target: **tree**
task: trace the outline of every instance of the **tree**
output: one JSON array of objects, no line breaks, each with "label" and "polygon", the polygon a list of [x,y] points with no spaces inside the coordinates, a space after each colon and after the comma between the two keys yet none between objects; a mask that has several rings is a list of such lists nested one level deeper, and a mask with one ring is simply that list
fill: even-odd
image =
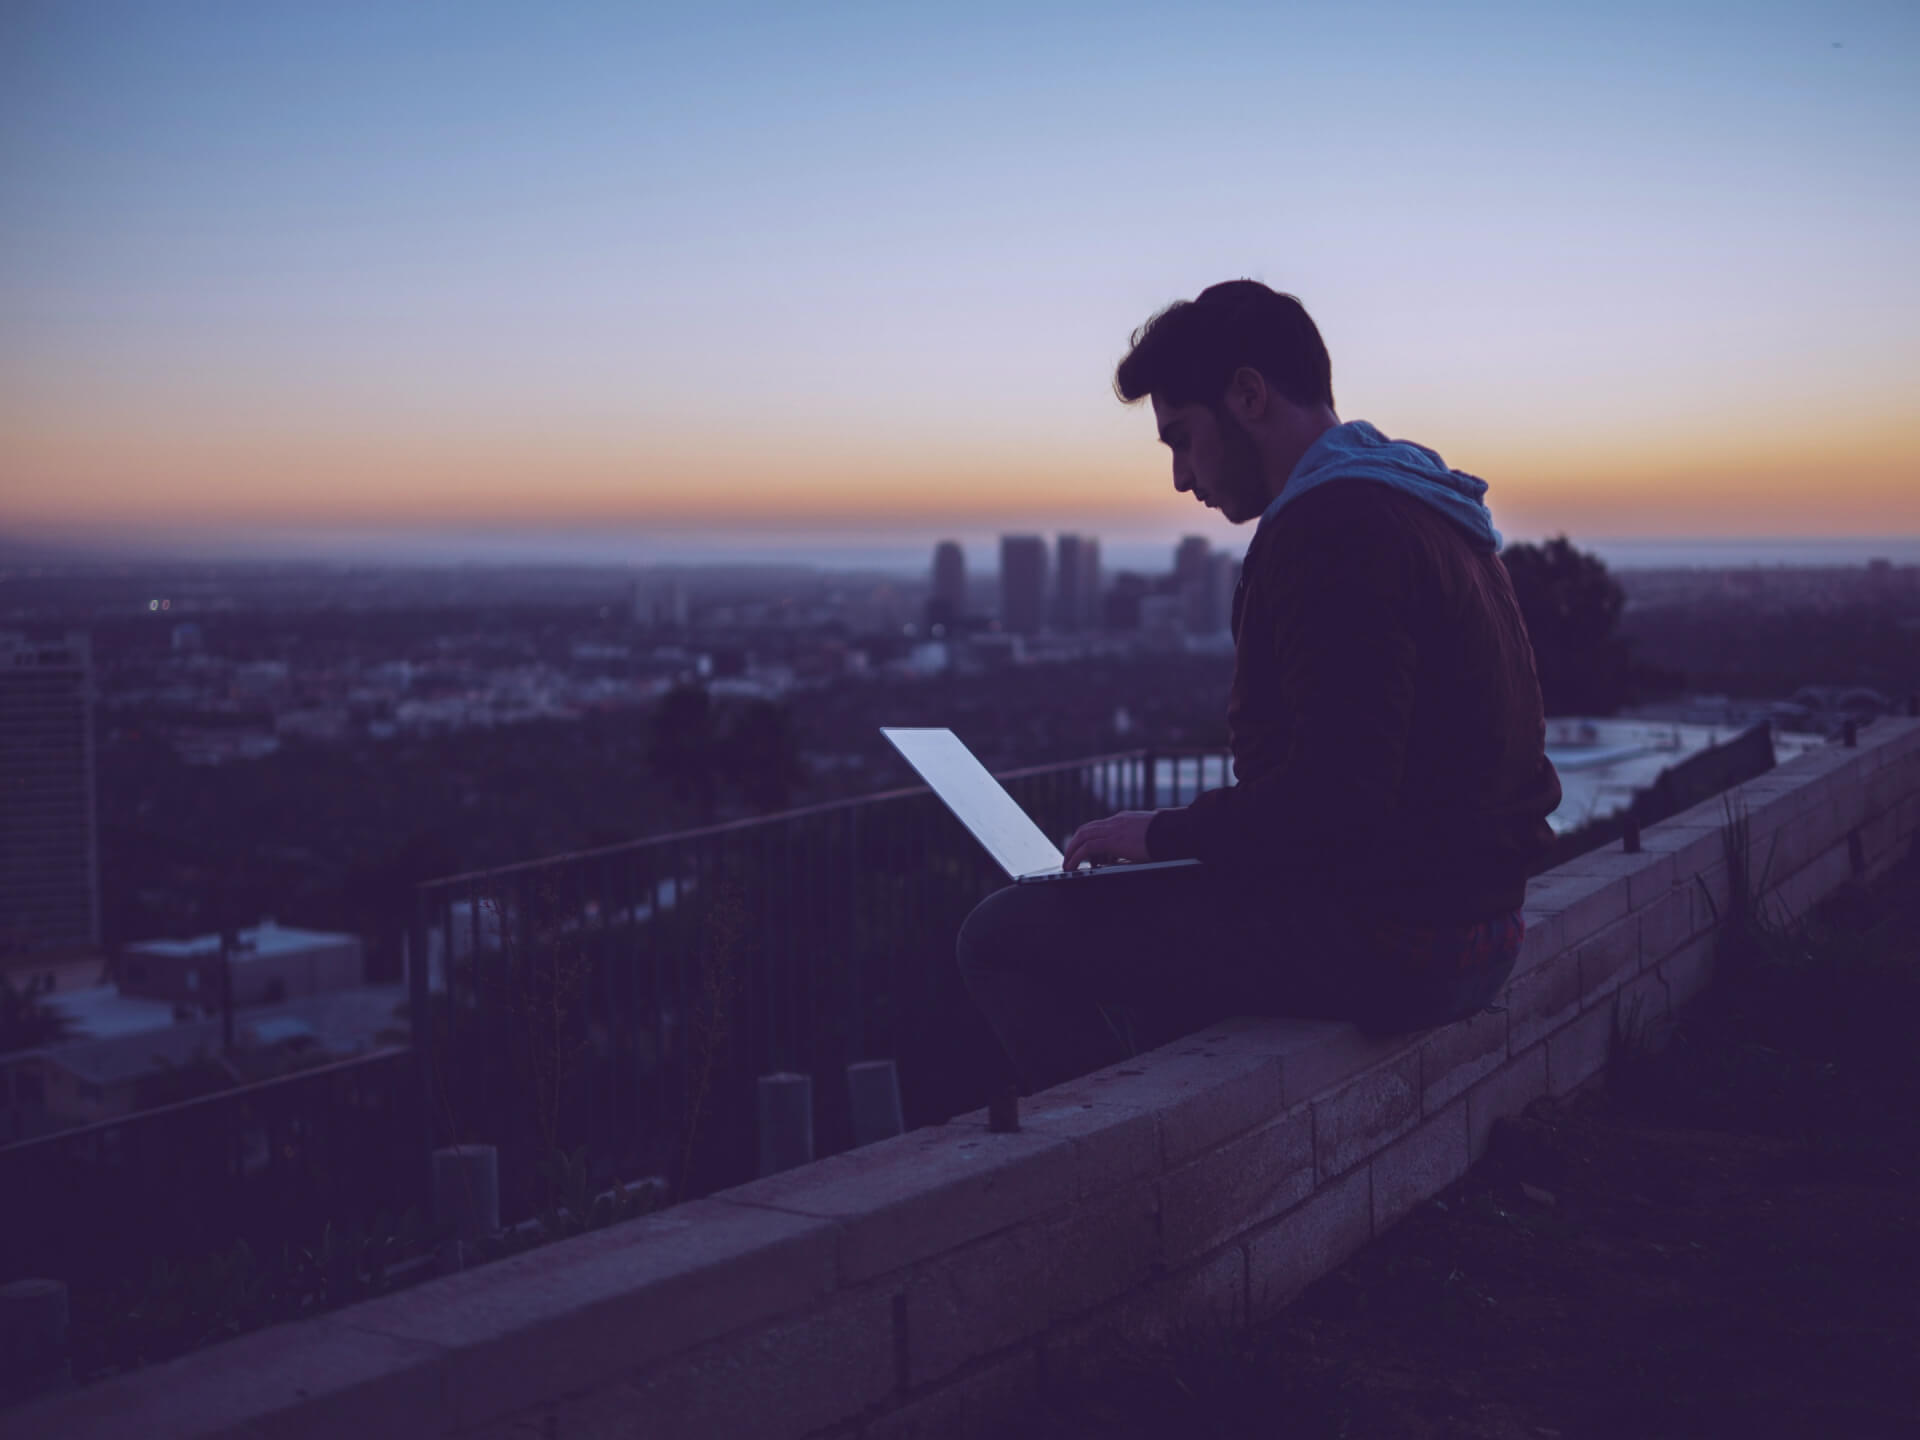
[{"label": "tree", "polygon": [[701,819],[710,819],[714,811],[716,771],[720,757],[710,696],[704,686],[681,685],[666,693],[651,718],[648,760],[653,773],[670,784],[677,800],[692,804]]},{"label": "tree", "polygon": [[0,974],[0,1053],[52,1045],[66,1038],[69,1027],[67,1016],[58,1011],[47,1009],[41,1002],[42,988],[30,979],[22,989],[16,990],[8,977]]},{"label": "tree", "polygon": [[1507,546],[1502,553],[1534,648],[1546,714],[1612,714],[1629,696],[1630,662],[1626,643],[1614,634],[1625,600],[1623,589],[1597,556],[1577,550],[1564,535],[1538,545],[1519,543]]},{"label": "tree", "polygon": [[462,852],[443,827],[420,824],[396,841],[387,839],[358,853],[350,849],[337,889],[339,912],[348,928],[362,936],[367,945],[367,969],[369,977],[397,979],[402,973],[400,943],[416,916],[418,886],[423,882],[456,874],[467,868]]},{"label": "tree", "polygon": [[766,700],[755,700],[738,709],[727,728],[722,747],[727,774],[753,809],[764,812],[785,808],[802,773],[790,715],[785,707]]}]

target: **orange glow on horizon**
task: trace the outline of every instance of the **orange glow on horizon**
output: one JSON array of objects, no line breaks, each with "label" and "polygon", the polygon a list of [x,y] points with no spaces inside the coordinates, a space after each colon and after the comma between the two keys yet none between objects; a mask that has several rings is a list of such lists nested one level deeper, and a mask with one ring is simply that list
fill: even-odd
[{"label": "orange glow on horizon", "polygon": [[[903,426],[836,436],[826,426],[785,423],[756,432],[689,425],[699,443],[505,420],[318,430],[281,416],[239,416],[215,431],[195,431],[175,416],[149,414],[90,431],[42,417],[12,425],[0,459],[11,481],[0,499],[0,527],[68,531],[310,525],[384,529],[752,526],[756,529],[847,532],[891,527],[1140,529],[1216,524],[1172,491],[1164,455],[1137,411],[1048,437],[978,430],[918,441]],[[1841,424],[1625,430],[1595,442],[1559,434],[1504,434],[1464,424],[1425,438],[1454,464],[1488,478],[1497,523],[1510,534],[1579,533],[1626,537],[1920,534],[1920,421],[1884,413]]]}]

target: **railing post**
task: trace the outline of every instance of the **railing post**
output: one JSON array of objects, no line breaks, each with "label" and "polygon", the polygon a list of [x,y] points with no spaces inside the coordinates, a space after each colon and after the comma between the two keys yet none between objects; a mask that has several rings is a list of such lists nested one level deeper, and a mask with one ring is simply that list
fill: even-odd
[{"label": "railing post", "polygon": [[858,808],[850,807],[845,811],[844,868],[846,877],[844,923],[840,938],[848,957],[849,995],[849,1020],[847,1028],[850,1043],[856,1054],[865,1048],[867,1033],[861,953],[859,949],[860,927],[859,923],[860,873],[858,843]]},{"label": "railing post", "polygon": [[71,1362],[68,1355],[69,1306],[68,1285],[49,1278],[27,1278],[0,1286],[0,1402],[22,1400],[53,1390],[66,1389],[71,1383]]},{"label": "railing post", "polygon": [[[433,1092],[434,1062],[432,1051],[432,1027],[430,973],[430,937],[428,923],[428,891],[423,887],[416,887],[414,911],[407,935],[405,956],[411,1042],[413,1048],[425,1152],[431,1155],[436,1143]],[[451,952],[452,936],[447,935],[447,945]]]},{"label": "railing post", "polygon": [[1019,1094],[1016,1086],[1009,1081],[989,1102],[988,1128],[990,1133],[1017,1133],[1020,1129],[1018,1110]]},{"label": "railing post", "polygon": [[766,1176],[809,1162],[814,1158],[811,1077],[803,1074],[777,1073],[759,1077],[757,1100],[759,1175]]},{"label": "railing post", "polygon": [[1157,757],[1154,751],[1149,748],[1144,754],[1143,799],[1142,808],[1148,810],[1157,809]]},{"label": "railing post", "polygon": [[893,1059],[853,1062],[846,1067],[852,1123],[853,1142],[856,1147],[901,1134],[904,1130],[903,1110],[896,1066]]},{"label": "railing post", "polygon": [[467,1144],[441,1148],[433,1152],[433,1212],[436,1223],[451,1230],[449,1247],[443,1254],[442,1269],[463,1269],[477,1242],[500,1231],[498,1151],[493,1145]]}]

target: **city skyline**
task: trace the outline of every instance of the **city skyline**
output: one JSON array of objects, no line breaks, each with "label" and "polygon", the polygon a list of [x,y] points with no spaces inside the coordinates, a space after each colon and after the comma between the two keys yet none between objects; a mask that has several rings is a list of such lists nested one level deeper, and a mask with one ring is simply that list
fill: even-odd
[{"label": "city skyline", "polygon": [[1617,7],[1586,15],[1379,5],[1312,17],[1208,6],[1173,26],[1141,7],[990,11],[966,20],[834,8],[803,20],[768,8],[663,15],[586,5],[530,16],[258,9],[18,8],[0,23],[0,178],[13,220],[0,252],[0,534],[107,542],[393,549],[474,531],[477,547],[628,530],[662,544],[751,530],[804,549],[880,535],[1019,530],[1244,540],[1173,493],[1146,414],[1117,405],[1107,385],[1130,330],[1163,304],[1240,273],[1300,294],[1328,336],[1340,413],[1423,442],[1490,482],[1495,520],[1508,535],[1619,539],[1920,536],[1920,427],[1906,398],[1920,372],[1920,222],[1908,198],[1920,125],[1920,17],[1907,6],[1857,5]]}]

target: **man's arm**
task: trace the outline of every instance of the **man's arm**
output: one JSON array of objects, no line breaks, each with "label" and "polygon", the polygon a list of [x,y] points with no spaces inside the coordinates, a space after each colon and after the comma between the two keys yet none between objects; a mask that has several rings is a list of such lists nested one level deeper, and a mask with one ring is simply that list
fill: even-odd
[{"label": "man's arm", "polygon": [[1387,520],[1373,495],[1353,492],[1297,518],[1313,529],[1285,547],[1271,546],[1263,569],[1249,584],[1248,599],[1257,612],[1243,618],[1242,636],[1261,648],[1247,662],[1277,667],[1279,684],[1295,715],[1293,742],[1279,766],[1233,786],[1203,793],[1187,808],[1159,812],[1150,825],[1146,847],[1154,860],[1194,856],[1206,861],[1263,862],[1286,869],[1363,855],[1385,824],[1400,791],[1412,721],[1415,668],[1412,567],[1403,534]]}]

